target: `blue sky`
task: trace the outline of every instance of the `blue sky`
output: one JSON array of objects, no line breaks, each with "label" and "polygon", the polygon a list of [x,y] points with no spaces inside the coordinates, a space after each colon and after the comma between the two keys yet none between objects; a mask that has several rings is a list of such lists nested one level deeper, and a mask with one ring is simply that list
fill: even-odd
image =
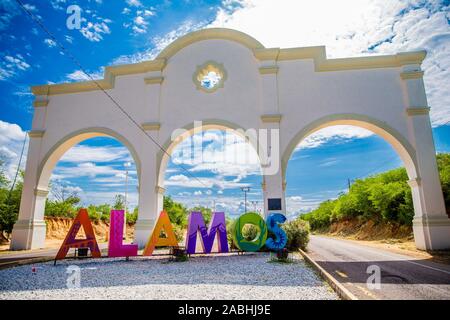
[{"label": "blue sky", "polygon": [[[87,0],[83,1],[55,0],[43,1],[23,0],[29,10],[40,17],[46,26],[57,38],[81,63],[95,77],[102,77],[103,66],[137,62],[150,59],[174,39],[191,31],[209,27],[228,27],[248,33],[268,47],[286,47],[326,45],[328,57],[341,57],[392,53],[425,48],[429,52],[423,66],[436,146],[439,152],[450,152],[450,95],[448,91],[450,75],[450,46],[449,1],[410,1],[366,0],[331,1],[245,0],[201,1]],[[32,115],[30,85],[79,81],[86,78],[78,68],[60,52],[56,45],[23,14],[14,0],[0,0],[0,153],[5,160],[7,171],[10,176],[14,173],[25,130],[30,130]],[[289,162],[287,176],[287,201],[289,214],[308,211],[323,200],[334,197],[346,188],[348,178],[353,179],[400,166],[401,161],[389,145],[380,138],[364,130],[351,127],[334,127],[319,131],[300,145]],[[214,165],[214,156],[226,151],[217,131],[205,132],[204,148],[212,152],[205,163],[193,165],[175,153],[166,173],[167,193],[190,207],[199,204],[216,207],[231,214],[239,214],[243,209],[241,186],[251,186],[250,201],[259,201],[248,206],[261,208],[262,202],[258,165]],[[125,173],[128,169],[130,206],[137,204],[137,184],[136,169],[128,151],[114,139],[96,138],[84,142],[70,150],[60,161],[54,171],[53,183],[78,192],[84,204],[112,202],[115,194],[124,193]],[[70,30],[66,27],[67,7],[73,4],[80,5],[82,21],[80,30]],[[179,170],[180,163],[205,183],[187,186],[184,173]],[[245,143],[237,141],[238,147],[245,147]]]}]

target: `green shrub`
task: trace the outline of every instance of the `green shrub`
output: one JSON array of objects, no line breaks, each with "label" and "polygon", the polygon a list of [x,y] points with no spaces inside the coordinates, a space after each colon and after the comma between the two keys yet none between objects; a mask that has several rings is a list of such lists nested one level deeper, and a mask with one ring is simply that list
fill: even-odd
[{"label": "green shrub", "polygon": [[251,224],[245,224],[242,229],[242,235],[246,241],[250,241],[254,240],[257,236],[259,232],[259,230],[255,225]]},{"label": "green shrub", "polygon": [[178,243],[180,243],[184,241],[185,234],[186,230],[185,230],[181,227],[177,225],[173,225],[173,229],[174,231],[175,237]]},{"label": "green shrub", "polygon": [[296,251],[299,249],[306,250],[307,245],[309,241],[310,228],[309,223],[301,219],[297,219],[292,221],[287,222],[282,225],[282,229],[286,232],[287,238],[288,238],[286,248],[290,251]]},{"label": "green shrub", "polygon": [[88,210],[89,219],[93,222],[95,222],[96,223],[100,221],[102,214],[99,212],[94,211],[90,211]]},{"label": "green shrub", "polygon": [[138,216],[138,215],[137,211],[133,211],[135,212],[127,212],[126,216],[126,220],[127,224],[130,224],[134,225],[136,223]]},{"label": "green shrub", "polygon": [[105,223],[109,223],[110,221],[110,213],[102,213],[100,219]]}]

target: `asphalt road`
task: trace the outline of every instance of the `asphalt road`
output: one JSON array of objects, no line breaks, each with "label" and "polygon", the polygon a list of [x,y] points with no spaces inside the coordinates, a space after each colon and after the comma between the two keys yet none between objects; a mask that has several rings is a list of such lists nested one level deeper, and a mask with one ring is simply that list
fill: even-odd
[{"label": "asphalt road", "polygon": [[[450,299],[450,266],[395,253],[385,250],[368,246],[350,241],[317,236],[312,236],[308,248],[308,254],[323,268],[332,275],[359,299],[394,299],[398,300],[413,299]],[[376,280],[376,274],[379,269],[379,288],[375,288]],[[373,286],[368,288],[367,281],[370,276],[369,283]]]}]

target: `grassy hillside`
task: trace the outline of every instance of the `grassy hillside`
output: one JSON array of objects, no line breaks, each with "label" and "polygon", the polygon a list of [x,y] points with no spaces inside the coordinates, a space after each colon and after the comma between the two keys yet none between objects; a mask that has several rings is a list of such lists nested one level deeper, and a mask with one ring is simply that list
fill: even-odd
[{"label": "grassy hillside", "polygon": [[[408,177],[405,168],[398,168],[363,179],[356,180],[350,188],[349,192],[342,194],[335,200],[329,200],[321,203],[318,208],[298,218],[309,222],[312,230],[327,230],[331,225],[344,221],[353,220],[364,221],[385,222],[402,226],[411,226],[414,213],[410,186],[407,183]],[[437,155],[438,166],[447,210],[447,214],[450,214],[450,154],[446,153]]]}]

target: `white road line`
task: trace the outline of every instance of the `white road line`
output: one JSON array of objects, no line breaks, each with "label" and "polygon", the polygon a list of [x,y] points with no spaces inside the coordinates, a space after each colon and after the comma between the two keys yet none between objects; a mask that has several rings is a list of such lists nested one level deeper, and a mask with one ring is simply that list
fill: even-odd
[{"label": "white road line", "polygon": [[367,246],[364,246],[360,244],[356,244],[340,239],[334,239],[322,238],[320,239],[325,239],[333,241],[340,241],[344,242],[348,245],[358,247],[363,247],[368,249],[373,252],[382,256],[393,258],[401,257],[401,259],[400,260],[405,262],[419,266],[436,271],[444,273],[450,275],[450,271],[444,270],[426,265],[417,262],[411,261],[410,262],[410,257],[405,257],[399,254],[395,254],[380,252],[383,249],[375,249],[371,247]]}]

